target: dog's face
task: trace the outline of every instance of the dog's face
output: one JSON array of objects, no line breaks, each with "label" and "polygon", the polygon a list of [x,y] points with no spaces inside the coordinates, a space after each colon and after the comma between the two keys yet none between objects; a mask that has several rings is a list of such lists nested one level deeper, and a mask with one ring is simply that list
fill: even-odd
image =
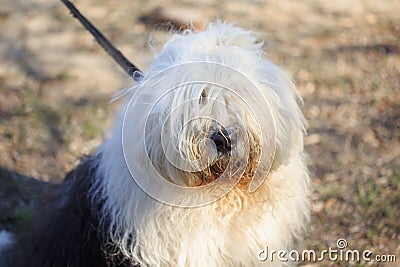
[{"label": "dog's face", "polygon": [[[148,155],[151,161],[162,176],[177,185],[190,187],[206,185],[216,180],[228,169],[232,174],[230,178],[234,179],[244,176],[248,176],[257,169],[261,153],[261,128],[250,106],[246,105],[240,97],[240,91],[227,86],[223,87],[219,84],[214,84],[199,82],[191,83],[179,86],[163,95],[154,107],[146,123],[146,132],[145,136]],[[268,134],[274,134],[274,128],[272,124]],[[269,146],[274,150],[274,143]],[[203,63],[194,63],[194,65],[202,65]],[[221,69],[226,66],[216,66]]]},{"label": "dog's face", "polygon": [[[135,88],[130,102],[127,107],[124,123],[124,147],[128,165],[134,168],[133,175],[135,179],[139,177],[147,183],[156,176],[182,187],[198,187],[214,184],[227,187],[242,186],[255,190],[266,180],[270,171],[283,163],[291,151],[302,144],[302,118],[296,102],[295,88],[284,72],[267,60],[262,59],[259,50],[260,45],[246,32],[228,26],[226,31],[234,31],[225,35],[218,32],[215,39],[211,38],[209,32],[207,39],[203,39],[201,33],[197,35],[180,36],[167,43],[140,84]],[[226,40],[220,36],[229,36]]]}]

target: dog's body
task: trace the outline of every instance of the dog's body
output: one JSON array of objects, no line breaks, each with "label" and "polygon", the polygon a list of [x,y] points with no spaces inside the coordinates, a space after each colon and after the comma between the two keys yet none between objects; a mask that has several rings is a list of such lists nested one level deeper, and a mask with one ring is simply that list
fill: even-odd
[{"label": "dog's body", "polygon": [[[132,120],[126,114],[131,104],[127,104],[112,136],[93,157],[88,158],[69,174],[61,188],[57,199],[31,230],[30,234],[17,244],[19,256],[11,257],[10,265],[23,266],[176,266],[256,266],[265,264],[276,265],[288,264],[277,261],[261,262],[258,258],[258,252],[266,246],[271,250],[291,249],[300,237],[309,215],[309,179],[304,161],[303,147],[304,121],[297,104],[297,91],[285,73],[270,62],[262,58],[261,45],[256,43],[252,34],[227,24],[216,23],[203,32],[185,34],[173,37],[166,45],[140,83],[127,94],[142,101],[135,105]],[[169,196],[173,204],[160,201],[141,186],[137,178],[148,179],[153,170],[141,159],[148,156],[143,154],[138,132],[143,130],[140,123],[145,118],[148,129],[144,136],[145,150],[156,171],[172,183],[181,186],[193,187],[207,185],[217,180],[227,168],[226,159],[232,158],[235,147],[240,150],[239,142],[233,136],[237,117],[246,123],[245,133],[247,150],[250,154],[235,186],[209,203],[196,204],[197,207],[179,207],[174,200],[186,201],[189,195]],[[187,86],[170,94],[164,94],[152,107],[148,114],[144,113],[146,102],[157,92],[149,89],[164,86],[171,88],[175,83],[187,81],[191,76],[205,70],[197,64],[180,69],[178,74],[161,75],[163,71],[176,65],[192,62],[214,62],[211,76],[218,72],[214,82],[233,88],[231,95],[214,85]],[[204,154],[192,148],[194,141],[202,134],[214,141],[217,155],[208,167],[189,172],[170,162],[167,154],[172,150],[174,130],[178,129],[180,146],[186,154],[196,159]],[[190,115],[221,117],[222,126],[207,122],[198,122],[188,131],[181,131]],[[257,172],[263,174],[264,181],[256,191],[249,192],[252,176]],[[257,98],[264,99],[269,107],[268,114],[255,115],[269,123],[255,121],[251,114],[265,108]],[[135,165],[144,176],[132,179],[130,163]],[[167,128],[169,142],[161,146],[163,126]],[[255,92],[247,86],[242,74],[249,78],[259,91]],[[240,103],[241,93],[248,94],[246,105]],[[239,69],[237,77],[223,66]],[[262,150],[265,155],[274,155],[263,162]],[[173,112],[178,105],[183,111]],[[257,169],[258,164],[264,164],[262,169]],[[148,90],[140,91],[140,85]],[[185,100],[197,100],[188,104]]]}]

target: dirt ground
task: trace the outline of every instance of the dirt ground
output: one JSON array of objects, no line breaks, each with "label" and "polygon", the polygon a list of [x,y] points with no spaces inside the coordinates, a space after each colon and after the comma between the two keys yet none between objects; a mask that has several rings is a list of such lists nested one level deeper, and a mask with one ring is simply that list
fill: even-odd
[{"label": "dirt ground", "polygon": [[[397,263],[388,263],[302,262],[309,266],[371,266],[379,265],[400,266],[400,5],[400,1],[352,0],[321,1],[317,0],[290,1],[232,0],[175,1],[78,0],[73,1],[89,19],[102,30],[123,53],[144,71],[154,55],[169,35],[158,26],[146,26],[139,19],[160,6],[166,16],[184,21],[192,20],[199,26],[219,18],[257,32],[260,39],[265,41],[265,49],[270,59],[291,73],[304,99],[303,110],[309,124],[306,145],[313,181],[312,220],[302,248],[321,251],[330,247],[335,248],[338,238],[346,238],[349,249],[370,250],[375,254],[396,255]],[[92,153],[106,136],[120,102],[108,103],[114,94],[134,83],[105,53],[58,0],[2,0],[0,7],[0,218],[0,227],[17,232],[30,219],[32,211],[29,198],[40,198],[37,187],[26,180],[21,184],[12,179],[4,179],[8,170],[45,181],[60,182],[68,170],[72,169],[85,154]]]}]

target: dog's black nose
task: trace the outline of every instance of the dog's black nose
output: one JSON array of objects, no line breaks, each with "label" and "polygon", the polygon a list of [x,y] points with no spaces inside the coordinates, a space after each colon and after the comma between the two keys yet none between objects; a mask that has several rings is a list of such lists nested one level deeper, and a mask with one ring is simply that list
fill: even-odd
[{"label": "dog's black nose", "polygon": [[225,153],[227,153],[231,151],[231,141],[227,131],[225,129],[221,129],[221,130],[215,132],[211,134],[210,138],[215,144],[218,152]]}]

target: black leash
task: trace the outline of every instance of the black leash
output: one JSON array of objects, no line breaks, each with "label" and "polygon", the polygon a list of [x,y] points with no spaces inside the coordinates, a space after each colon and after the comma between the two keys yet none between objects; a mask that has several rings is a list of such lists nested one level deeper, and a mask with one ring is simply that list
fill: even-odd
[{"label": "black leash", "polygon": [[93,35],[96,40],[102,47],[120,66],[127,74],[137,82],[141,80],[143,76],[142,72],[133,64],[115,47],[111,43],[91,22],[86,19],[72,3],[68,0],[61,0],[67,7],[71,12],[75,18],[77,18],[84,27]]}]

